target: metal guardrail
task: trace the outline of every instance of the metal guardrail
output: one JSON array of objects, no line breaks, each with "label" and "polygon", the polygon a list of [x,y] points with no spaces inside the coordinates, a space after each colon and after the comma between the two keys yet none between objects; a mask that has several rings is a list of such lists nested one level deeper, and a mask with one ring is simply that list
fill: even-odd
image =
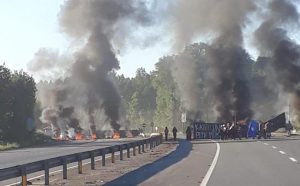
[{"label": "metal guardrail", "polygon": [[49,185],[49,176],[50,172],[49,169],[54,167],[63,166],[63,179],[67,179],[67,164],[71,163],[78,162],[78,173],[82,175],[82,168],[83,166],[82,161],[87,159],[91,159],[91,169],[94,170],[95,168],[95,157],[100,156],[102,157],[102,166],[105,166],[105,161],[106,163],[105,156],[107,154],[111,154],[111,162],[115,164],[115,153],[120,151],[120,160],[123,160],[123,151],[127,149],[127,158],[130,158],[130,149],[132,149],[133,156],[136,156],[136,148],[138,148],[138,153],[140,154],[145,151],[145,148],[149,148],[151,149],[161,144],[162,142],[162,135],[158,135],[160,136],[155,136],[150,138],[127,143],[120,144],[94,150],[71,154],[43,160],[29,163],[2,169],[0,169],[0,181],[18,177],[22,177],[21,186],[27,186],[27,174],[29,174],[44,170],[45,185]]}]

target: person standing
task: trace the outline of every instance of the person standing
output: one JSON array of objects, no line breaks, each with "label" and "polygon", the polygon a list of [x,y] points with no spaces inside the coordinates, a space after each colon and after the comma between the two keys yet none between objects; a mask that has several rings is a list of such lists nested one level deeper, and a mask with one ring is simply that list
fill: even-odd
[{"label": "person standing", "polygon": [[186,132],[186,138],[187,140],[191,140],[191,135],[192,133],[191,128],[192,127],[188,126]]},{"label": "person standing", "polygon": [[225,136],[225,140],[228,140],[230,136],[230,124],[228,121],[226,125]]},{"label": "person standing", "polygon": [[261,139],[263,137],[265,139],[266,139],[265,130],[265,123],[263,121],[259,121],[259,134],[258,139]]},{"label": "person standing", "polygon": [[239,139],[240,141],[242,136],[241,133],[241,124],[237,123],[236,126],[236,130],[237,136]]},{"label": "person standing", "polygon": [[177,133],[177,129],[174,125],[172,132],[173,132],[173,136],[175,142],[176,141]]},{"label": "person standing", "polygon": [[225,140],[226,132],[226,124],[222,124],[220,130],[221,128],[220,132],[221,140]]},{"label": "person standing", "polygon": [[168,135],[169,131],[167,127],[166,126],[164,131],[165,135],[165,141],[168,141]]},{"label": "person standing", "polygon": [[268,122],[266,122],[265,127],[265,135],[267,139],[270,139],[271,137],[271,124],[268,120]]}]

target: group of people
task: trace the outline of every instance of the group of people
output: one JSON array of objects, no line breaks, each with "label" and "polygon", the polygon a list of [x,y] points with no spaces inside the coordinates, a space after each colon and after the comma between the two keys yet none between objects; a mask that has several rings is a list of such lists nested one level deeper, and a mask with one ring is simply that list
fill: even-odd
[{"label": "group of people", "polygon": [[[175,127],[174,126],[172,130],[173,136],[173,140],[176,141],[177,137],[177,128]],[[168,141],[169,130],[166,126],[164,131],[165,137],[165,141]]]},{"label": "group of people", "polygon": [[[246,124],[242,124],[233,122],[232,123],[228,122],[223,124],[220,127],[220,136],[221,140],[234,139],[240,139],[243,137],[248,138],[248,127]],[[266,139],[271,137],[270,124],[269,122],[265,122],[259,121],[258,132],[257,130],[258,138],[259,139],[263,138]]]},{"label": "group of people", "polygon": [[[190,126],[188,126],[186,132],[186,138],[187,140],[191,140],[192,138],[191,139],[192,134],[192,130]],[[177,137],[177,128],[175,127],[174,126],[172,130],[173,136],[173,140],[176,141]],[[168,127],[165,127],[164,133],[165,135],[165,141],[168,141],[169,130]]]},{"label": "group of people", "polygon": [[260,121],[259,124],[258,139],[261,139],[263,137],[264,139],[268,139],[266,138],[270,139],[271,137],[271,133],[270,122],[264,122]]},{"label": "group of people", "polygon": [[220,136],[222,140],[233,139],[239,138],[240,140],[242,137],[244,132],[243,128],[244,129],[242,125],[238,123],[233,122],[231,123],[227,122],[229,123],[222,124],[220,127]]}]

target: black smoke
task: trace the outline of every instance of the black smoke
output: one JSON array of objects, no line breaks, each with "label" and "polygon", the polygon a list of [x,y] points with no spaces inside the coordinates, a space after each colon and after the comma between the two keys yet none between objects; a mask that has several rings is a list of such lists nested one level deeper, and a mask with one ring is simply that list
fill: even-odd
[{"label": "black smoke", "polygon": [[[203,86],[198,87],[198,89],[207,89],[213,97],[212,101],[214,105],[216,113],[215,118],[222,121],[227,120],[232,120],[234,115],[238,119],[244,119],[252,116],[251,103],[251,96],[249,86],[249,73],[247,73],[247,68],[251,67],[251,61],[248,54],[243,48],[243,29],[247,22],[249,14],[256,10],[255,2],[243,0],[230,0],[226,1],[212,0],[205,0],[201,1],[193,0],[188,1],[180,1],[174,7],[174,20],[176,41],[175,42],[175,49],[179,49],[189,42],[195,37],[200,35],[213,34],[212,42],[207,44],[208,48],[205,52],[205,62],[209,66],[205,74],[208,76],[207,81]],[[180,69],[181,72],[191,71],[188,73],[177,73],[180,71],[174,71],[173,74],[178,85],[181,90],[196,90],[194,93],[198,98],[202,96],[193,86],[197,86],[197,81],[201,72],[192,67],[190,61],[181,61],[181,63],[177,63],[175,69]],[[182,97],[186,99],[191,98],[186,92],[181,91]],[[192,108],[200,109],[204,105],[195,105]],[[187,101],[187,103],[198,103],[193,100]],[[192,82],[194,83],[184,84],[181,82]],[[192,87],[180,87],[190,85]]]},{"label": "black smoke", "polygon": [[[104,125],[98,121],[91,122],[90,118],[97,118],[96,113],[103,112],[106,116],[106,122],[110,123],[113,129],[119,130],[121,124],[118,124],[119,118],[120,97],[119,93],[108,74],[119,69],[119,62],[116,55],[116,51],[124,48],[136,29],[141,26],[147,26],[152,24],[152,19],[148,9],[149,7],[145,1],[125,0],[120,1],[118,0],[75,0],[77,1],[70,0],[64,2],[60,9],[59,20],[61,31],[69,37],[73,41],[74,45],[71,49],[73,53],[68,68],[63,69],[66,71],[67,77],[55,84],[52,90],[54,100],[48,105],[55,109],[60,104],[63,108],[71,106],[74,108],[74,114],[78,119],[82,125],[90,124],[91,125]],[[49,56],[49,52],[40,53],[32,66],[34,70],[44,69],[52,65],[49,61],[53,60],[55,67],[59,66],[61,57],[55,54]],[[85,119],[80,118],[83,112],[85,113]],[[77,121],[73,120],[75,124],[71,125],[77,125]],[[40,59],[48,59],[46,60],[38,60]]]},{"label": "black smoke", "polygon": [[281,0],[271,0],[268,5],[268,16],[256,31],[255,34],[255,40],[258,45],[258,48],[261,53],[261,55],[268,56],[271,58],[270,64],[276,75],[276,81],[281,85],[283,92],[288,93],[291,97],[291,104],[295,110],[295,114],[297,117],[298,122],[299,120],[300,108],[299,103],[300,105],[300,89],[299,85],[300,79],[300,68],[299,64],[300,60],[300,48],[298,44],[290,38],[288,34],[288,30],[296,28],[299,26],[299,14],[296,7],[293,3],[293,1]]}]

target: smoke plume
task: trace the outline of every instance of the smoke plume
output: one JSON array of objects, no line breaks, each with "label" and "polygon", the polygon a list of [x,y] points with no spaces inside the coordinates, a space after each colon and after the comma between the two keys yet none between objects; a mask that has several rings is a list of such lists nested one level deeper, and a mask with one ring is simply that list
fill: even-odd
[{"label": "smoke plume", "polygon": [[[79,118],[79,113],[83,110],[86,115],[86,120],[81,122],[90,123],[92,129],[97,121],[95,115],[101,109],[107,117],[106,121],[109,122],[114,130],[119,130],[120,126],[118,123],[119,119],[120,95],[108,75],[112,71],[119,69],[119,62],[116,56],[116,51],[125,47],[127,40],[135,29],[140,26],[146,26],[151,24],[151,19],[146,5],[143,1],[125,0],[120,1],[118,0],[81,0],[71,1],[65,1],[61,8],[59,15],[59,20],[62,32],[68,35],[75,43],[73,61],[67,70],[68,77],[62,81],[55,83],[51,92],[54,96],[52,107],[57,111],[50,114],[58,112],[60,106],[64,110],[71,107],[73,108],[72,112]],[[57,55],[42,50],[35,55],[43,59],[45,55],[39,55],[46,53],[50,57],[33,63],[31,70],[36,71],[43,69],[55,64],[54,62]],[[59,118],[63,118],[63,115],[56,114]],[[84,42],[83,46],[77,44]],[[50,122],[55,123],[50,117]],[[48,111],[43,113],[47,115]]]},{"label": "smoke plume", "polygon": [[291,95],[292,99],[291,102],[296,114],[298,122],[300,121],[299,118],[300,110],[299,106],[300,100],[300,90],[299,86],[300,78],[300,68],[299,64],[300,50],[299,46],[289,37],[288,32],[288,28],[294,28],[299,26],[299,14],[296,7],[291,1],[283,0],[272,0],[268,5],[268,16],[256,31],[255,34],[255,41],[262,56],[263,55],[271,58],[270,66],[271,65],[276,75],[276,79],[282,87],[283,91]]},{"label": "smoke plume", "polygon": [[[234,112],[238,119],[243,119],[252,115],[251,107],[251,98],[248,85],[248,75],[246,71],[250,64],[249,56],[243,48],[243,28],[248,20],[248,15],[256,9],[255,4],[251,1],[230,0],[226,1],[212,0],[204,0],[202,1],[193,0],[189,1],[180,1],[174,7],[174,20],[176,41],[175,42],[175,48],[179,49],[200,35],[209,33],[214,35],[214,39],[206,51],[206,60],[209,66],[207,70],[211,73],[206,74],[210,77],[208,85],[209,92],[214,95],[214,102],[218,120],[231,120]],[[189,90],[193,90],[199,77],[195,77],[199,72],[181,74],[176,71],[173,74],[176,80],[183,79],[187,82],[194,82],[189,84],[182,84],[179,80],[177,83],[179,87],[191,85],[190,87],[185,87],[179,88],[188,91],[181,91],[183,97],[192,98],[190,95],[185,95]],[[191,67],[188,60],[175,64],[177,69],[181,69],[181,71],[190,71]],[[198,105],[190,108],[198,107],[199,109],[202,106]],[[201,97],[199,93],[196,97]],[[197,94],[198,90],[193,92]],[[194,102],[192,99],[188,102]],[[205,87],[197,87],[202,89]]]}]

